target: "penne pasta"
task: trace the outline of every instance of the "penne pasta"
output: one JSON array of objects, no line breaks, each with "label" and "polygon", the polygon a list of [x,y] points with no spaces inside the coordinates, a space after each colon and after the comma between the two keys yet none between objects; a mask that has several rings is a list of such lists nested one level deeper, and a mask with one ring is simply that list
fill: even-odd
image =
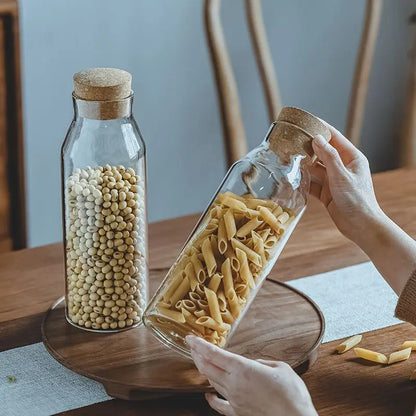
[{"label": "penne pasta", "polygon": [[216,235],[212,235],[210,238],[212,252],[213,252],[215,260],[216,259],[220,259],[221,255],[218,248],[218,238]]},{"label": "penne pasta", "polygon": [[182,313],[182,312],[175,311],[159,306],[157,308],[160,313],[166,317],[167,317],[171,319],[176,322],[181,323],[185,323],[185,319]]},{"label": "penne pasta", "polygon": [[217,292],[217,296],[220,309],[222,312],[227,310],[227,302],[223,291],[222,290],[218,290]]},{"label": "penne pasta", "polygon": [[212,276],[215,272],[217,268],[217,264],[212,249],[211,242],[209,238],[206,238],[202,244],[202,253],[204,257],[204,260],[208,274],[208,276]]},{"label": "penne pasta", "polygon": [[228,296],[227,296],[231,311],[232,315],[235,319],[240,315],[241,307],[242,307],[234,290],[233,290],[229,292]]},{"label": "penne pasta", "polygon": [[182,315],[183,315],[186,322],[187,323],[193,328],[201,334],[204,335],[205,333],[205,327],[196,323],[197,318],[190,312],[186,309],[182,309]]},{"label": "penne pasta", "polygon": [[[239,316],[250,298],[252,290],[263,280],[270,256],[277,252],[280,237],[292,219],[291,214],[272,200],[262,199],[249,192],[241,196],[229,192],[219,194],[208,214],[208,219],[202,221],[182,252],[181,256],[169,272],[169,277],[166,281],[164,292],[158,297],[159,301],[155,306],[155,314],[151,321],[158,325],[161,331],[174,331],[180,336],[190,333],[198,334],[216,345],[225,346],[232,325]],[[356,345],[347,339],[343,348],[349,349]],[[181,324],[173,326],[172,321]]]},{"label": "penne pasta", "polygon": [[194,291],[198,283],[199,283],[195,273],[194,267],[192,262],[190,262],[186,265],[185,270],[185,274],[189,281],[191,290]]},{"label": "penne pasta", "polygon": [[405,341],[402,346],[402,350],[403,349],[410,347],[413,349],[411,350],[416,350],[416,340],[408,340],[410,341]]},{"label": "penne pasta", "polygon": [[249,286],[245,283],[237,283],[235,286],[235,290],[236,294],[240,297],[244,297],[244,299],[247,295],[249,290]]},{"label": "penne pasta", "polygon": [[226,259],[222,265],[221,270],[223,277],[223,282],[224,292],[227,298],[230,291],[234,291],[234,287],[232,273],[231,269],[230,260]]},{"label": "penne pasta", "polygon": [[282,215],[283,211],[282,207],[278,205],[278,206],[273,209],[272,212],[275,217],[278,217],[281,213]]},{"label": "penne pasta", "polygon": [[218,289],[223,277],[222,274],[218,273],[216,273],[211,279],[208,285],[208,288],[215,292],[217,292]]},{"label": "penne pasta", "polygon": [[196,254],[194,253],[191,257],[191,261],[193,265],[196,276],[199,283],[203,283],[204,282],[206,278],[206,274],[201,262]]},{"label": "penne pasta", "polygon": [[336,347],[336,351],[340,354],[341,354],[349,350],[354,347],[360,343],[362,339],[362,335],[356,335],[352,337],[351,337],[344,341]]},{"label": "penne pasta", "polygon": [[198,293],[194,292],[189,292],[188,297],[189,295],[189,299],[195,302],[201,299],[201,297]]},{"label": "penne pasta", "polygon": [[190,288],[190,284],[188,279],[184,278],[181,283],[172,295],[170,299],[170,304],[175,305],[177,301],[181,299],[189,292]]},{"label": "penne pasta", "polygon": [[235,198],[228,195],[227,195],[222,199],[221,204],[226,206],[232,209],[233,210],[243,212],[247,212],[248,208],[244,202],[244,198],[243,200],[239,200]]},{"label": "penne pasta", "polygon": [[362,348],[357,347],[353,349],[357,356],[366,360],[374,362],[383,364],[387,364],[388,360],[386,356],[383,354],[377,352]]},{"label": "penne pasta", "polygon": [[224,347],[226,344],[226,340],[225,336],[221,336],[218,341],[217,344],[220,347]]},{"label": "penne pasta", "polygon": [[217,200],[220,204],[222,204],[224,199],[229,198],[244,202],[245,201],[245,197],[244,196],[240,196],[230,191],[225,191],[227,192],[218,195]]},{"label": "penne pasta", "polygon": [[231,269],[235,271],[236,272],[238,272],[240,268],[240,265],[238,260],[232,247],[228,245],[227,250],[225,256],[230,259],[231,265]]},{"label": "penne pasta", "polygon": [[391,364],[402,361],[407,360],[410,356],[412,349],[412,347],[410,347],[391,353],[388,360],[388,364]]},{"label": "penne pasta", "polygon": [[259,234],[253,230],[251,233],[252,237],[253,245],[253,249],[260,257],[263,265],[266,263],[266,257],[264,249],[264,244],[263,240]]},{"label": "penne pasta", "polygon": [[264,245],[265,249],[270,249],[274,247],[277,243],[278,240],[276,236],[272,235],[273,236],[269,236],[264,243]]},{"label": "penne pasta", "polygon": [[200,283],[199,283],[196,288],[196,290],[195,288],[196,293],[200,295],[201,299],[205,296],[204,290],[204,286]]},{"label": "penne pasta", "polygon": [[183,300],[182,301],[182,309],[186,309],[187,311],[194,312],[196,309],[196,302],[189,299],[185,299]]},{"label": "penne pasta", "polygon": [[412,373],[409,378],[409,380],[413,381],[416,380],[416,368]]},{"label": "penne pasta", "polygon": [[[234,238],[232,240],[231,238],[231,243],[234,249],[238,248],[246,254],[247,258],[255,264],[259,266],[263,265],[262,264],[260,255],[258,254],[254,251],[241,242]],[[237,258],[240,262],[240,268],[241,266],[241,262],[238,256],[237,257]]]},{"label": "penne pasta", "polygon": [[198,299],[197,304],[198,308],[204,310],[204,311],[208,311],[209,310],[209,306],[207,300],[203,299],[199,300]]},{"label": "penne pasta", "polygon": [[163,295],[162,295],[165,302],[170,302],[170,299],[172,295],[181,283],[185,277],[185,274],[182,270],[178,273],[173,275],[168,288]]},{"label": "penne pasta", "polygon": [[246,237],[247,235],[251,233],[252,230],[254,230],[259,227],[262,223],[257,217],[254,217],[254,218],[245,223],[242,227],[240,227],[236,233],[236,236],[240,238]]},{"label": "penne pasta", "polygon": [[271,228],[268,227],[258,231],[258,233],[264,242],[271,233],[272,232]]},{"label": "penne pasta", "polygon": [[223,322],[227,323],[231,325],[234,321],[234,317],[232,315],[229,310],[223,310],[225,311],[221,311],[221,315]]},{"label": "penne pasta", "polygon": [[213,319],[219,323],[223,322],[221,315],[219,306],[217,296],[215,292],[205,287],[205,292],[209,308],[210,314]]},{"label": "penne pasta", "polygon": [[237,230],[236,229],[235,219],[233,213],[231,209],[228,209],[225,214],[223,218],[224,220],[227,237],[228,240],[231,240],[235,235]]},{"label": "penne pasta", "polygon": [[212,329],[216,331],[225,331],[230,329],[230,325],[225,323],[219,323],[215,321],[212,317],[206,316],[202,316],[196,320],[196,323],[205,327]]},{"label": "penne pasta", "polygon": [[273,214],[268,208],[264,207],[259,207],[259,211],[261,216],[266,223],[277,233],[280,234],[281,230],[280,224],[276,217]]},{"label": "penne pasta", "polygon": [[219,223],[218,230],[218,249],[221,254],[223,254],[227,251],[228,241],[227,234],[225,226],[224,218],[221,218]]},{"label": "penne pasta", "polygon": [[197,317],[207,316],[205,315],[207,314],[205,310],[201,309],[194,311],[194,315]]},{"label": "penne pasta", "polygon": [[284,212],[280,214],[277,218],[277,219],[281,224],[285,224],[289,219],[290,217],[288,213],[286,212]]},{"label": "penne pasta", "polygon": [[255,286],[253,277],[251,271],[250,271],[246,253],[238,248],[236,248],[236,254],[238,259],[240,263],[240,275],[242,279],[250,288],[254,288]]},{"label": "penne pasta", "polygon": [[248,208],[256,210],[259,206],[263,206],[268,208],[271,210],[275,209],[277,206],[275,202],[270,200],[266,200],[254,198],[251,199],[247,199],[245,202]]}]

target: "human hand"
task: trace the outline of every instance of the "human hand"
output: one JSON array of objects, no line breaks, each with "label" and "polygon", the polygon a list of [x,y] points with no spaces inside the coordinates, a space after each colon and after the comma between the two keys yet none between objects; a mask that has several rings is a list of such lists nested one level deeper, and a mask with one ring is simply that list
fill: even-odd
[{"label": "human hand", "polygon": [[223,398],[219,397],[216,393],[207,393],[206,398],[210,406],[219,413],[226,416],[251,416],[255,415],[270,416],[284,415],[289,416],[300,416],[317,415],[312,403],[309,393],[303,381],[292,369],[289,365],[283,362],[256,361],[248,359],[219,348],[196,336],[187,336],[186,341],[190,347],[195,364],[199,371],[207,377],[211,385]]},{"label": "human hand", "polygon": [[314,139],[312,143],[313,148],[320,162],[316,163],[310,167],[309,171],[311,175],[311,186],[310,193],[322,201],[340,232],[353,241],[360,245],[360,239],[369,227],[372,222],[379,222],[384,215],[377,201],[374,191],[368,160],[357,148],[336,129],[326,123],[331,132],[331,139],[329,143],[321,136]]}]

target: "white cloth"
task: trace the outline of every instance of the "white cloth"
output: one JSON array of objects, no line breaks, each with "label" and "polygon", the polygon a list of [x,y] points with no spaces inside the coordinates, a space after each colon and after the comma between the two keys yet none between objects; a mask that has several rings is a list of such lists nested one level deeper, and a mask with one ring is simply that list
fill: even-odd
[{"label": "white cloth", "polygon": [[394,311],[397,303],[398,297],[378,272],[372,263],[368,262],[308,277],[302,278],[288,282],[292,286],[306,294],[317,304],[324,314],[326,326],[323,343],[357,334],[397,324],[403,322],[394,317]]},{"label": "white cloth", "polygon": [[[0,416],[45,416],[111,399],[106,394],[102,385],[79,375],[65,368],[52,358],[41,343],[35,344],[6,351],[0,353]],[[370,262],[289,282],[292,286],[302,291],[313,299],[323,311],[326,321],[325,342],[400,323],[393,315],[397,297]],[[16,377],[16,382],[9,382],[7,376]]]}]

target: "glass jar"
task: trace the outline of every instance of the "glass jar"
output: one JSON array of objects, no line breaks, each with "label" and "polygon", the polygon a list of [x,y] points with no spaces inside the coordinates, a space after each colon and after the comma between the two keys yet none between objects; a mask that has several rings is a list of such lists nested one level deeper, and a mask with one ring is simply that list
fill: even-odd
[{"label": "glass jar", "polygon": [[144,315],[144,323],[162,342],[190,358],[190,352],[183,338],[189,334],[200,336],[218,346],[225,347],[273,266],[305,209],[309,190],[310,179],[305,167],[314,160],[311,139],[319,133],[329,140],[330,134],[326,126],[311,114],[295,108],[287,107],[282,110],[276,122],[272,124],[263,142],[246,156],[232,166],[184,246],[175,262],[148,305]]},{"label": "glass jar", "polygon": [[145,145],[132,114],[133,94],[131,90],[131,75],[123,70],[97,68],[74,74],[74,91],[73,95],[74,117],[62,146],[61,159],[65,261],[66,317],[69,323],[79,328],[99,332],[121,331],[136,326],[140,323],[148,298],[146,195],[146,176]]}]

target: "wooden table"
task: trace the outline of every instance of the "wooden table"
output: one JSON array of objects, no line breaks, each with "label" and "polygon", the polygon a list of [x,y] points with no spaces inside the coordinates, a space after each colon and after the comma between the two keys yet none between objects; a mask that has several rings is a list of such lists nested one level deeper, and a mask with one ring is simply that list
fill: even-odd
[{"label": "wooden table", "polygon": [[[415,359],[384,368],[377,365],[366,365],[347,355],[333,355],[336,341],[321,345],[318,362],[303,377],[310,391],[320,415],[411,415],[416,401],[416,383],[408,381],[408,376],[416,365]],[[42,316],[52,302],[62,295],[64,289],[62,248],[59,243],[47,246],[0,255],[0,351],[41,341],[40,324]],[[366,261],[365,255],[353,244],[341,236],[320,204],[315,200],[311,200],[309,207],[290,240],[270,278],[285,281]],[[392,218],[412,236],[416,238],[416,170],[398,170],[374,175],[377,194],[383,208]],[[180,396],[138,403],[113,400],[62,413],[69,415],[112,415],[125,416],[139,414],[144,415],[210,415],[214,414],[200,395]],[[174,260],[181,246],[196,220],[196,215],[150,224],[150,267],[156,269],[169,267]],[[388,352],[398,348],[405,339],[416,339],[416,329],[409,324],[402,324],[365,334],[366,347]]]}]

